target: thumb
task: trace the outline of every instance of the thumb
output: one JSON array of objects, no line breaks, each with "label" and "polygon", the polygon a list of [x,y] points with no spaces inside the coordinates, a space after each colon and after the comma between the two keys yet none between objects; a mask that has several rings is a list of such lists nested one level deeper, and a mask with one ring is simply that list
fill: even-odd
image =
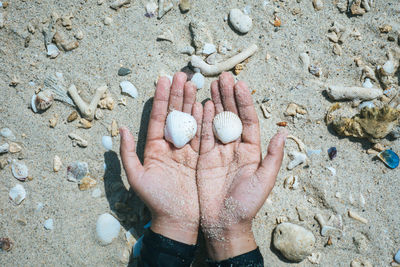
[{"label": "thumb", "polygon": [[278,173],[281,166],[284,154],[284,147],[286,139],[288,132],[284,129],[273,136],[273,137],[270,141],[268,148],[267,154],[263,160],[260,166],[256,172],[256,174],[260,179],[263,184],[267,189],[268,194],[272,189],[275,183],[276,177]]},{"label": "thumb", "polygon": [[121,127],[119,130],[121,138],[120,147],[120,152],[122,163],[124,168],[130,185],[135,189],[138,180],[144,172],[144,169],[136,153],[135,143],[134,138],[126,127]]}]

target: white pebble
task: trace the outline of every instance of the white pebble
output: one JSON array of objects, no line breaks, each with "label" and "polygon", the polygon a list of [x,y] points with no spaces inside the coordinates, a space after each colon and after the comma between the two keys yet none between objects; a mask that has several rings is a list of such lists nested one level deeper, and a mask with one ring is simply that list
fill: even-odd
[{"label": "white pebble", "polygon": [[388,60],[382,67],[386,75],[392,75],[394,73],[395,69],[394,62],[392,60]]},{"label": "white pebble", "polygon": [[102,139],[102,143],[103,147],[107,150],[112,150],[112,138],[109,136],[103,136]]},{"label": "white pebble", "polygon": [[97,221],[96,226],[96,234],[98,239],[102,245],[106,245],[110,244],[113,240],[115,238],[118,236],[120,230],[120,226],[121,226],[118,220],[108,213],[103,213],[105,214],[100,215]]},{"label": "white pebble", "polygon": [[204,76],[200,73],[195,73],[192,78],[191,81],[196,85],[197,89],[199,89],[203,88],[205,80]]},{"label": "white pebble", "polygon": [[7,143],[2,144],[4,145],[0,145],[0,154],[7,153],[9,150],[9,144]]},{"label": "white pebble", "polygon": [[28,174],[28,167],[23,163],[18,162],[15,160],[14,159],[11,166],[11,170],[14,177],[19,180],[23,181],[27,178]]},{"label": "white pebble", "polygon": [[236,30],[241,33],[246,33],[250,31],[252,27],[252,20],[248,15],[244,14],[241,10],[237,9],[232,9],[229,14],[229,20],[232,25],[234,28]]},{"label": "white pebble", "polygon": [[53,219],[47,219],[44,223],[44,228],[48,230],[53,230],[54,228],[54,226]]},{"label": "white pebble", "polygon": [[210,43],[205,43],[203,49],[203,54],[208,55],[215,53],[217,50],[215,45]]},{"label": "white pebble", "polygon": [[112,18],[108,17],[105,17],[103,21],[104,25],[110,25],[112,22],[113,21]]},{"label": "white pebble", "polygon": [[56,45],[52,44],[48,44],[50,45],[47,45],[47,56],[49,56],[51,58],[56,58],[60,53],[60,52]]},{"label": "white pebble", "polygon": [[368,78],[366,78],[362,86],[365,88],[372,88],[373,86],[373,85],[370,79]]},{"label": "white pebble", "polygon": [[138,97],[138,93],[137,89],[131,82],[127,81],[122,81],[120,84],[121,89],[122,93],[124,93],[129,95],[134,98],[136,98]]},{"label": "white pebble", "polygon": [[16,138],[12,131],[8,128],[2,128],[0,131],[0,135],[3,137],[12,141],[14,141]]},{"label": "white pebble", "polygon": [[26,192],[23,186],[19,184],[16,184],[15,187],[14,187],[10,190],[9,195],[10,199],[16,204],[18,205],[24,200],[26,196]]},{"label": "white pebble", "polygon": [[100,189],[99,188],[95,188],[92,192],[91,196],[95,198],[99,198],[100,197],[102,193]]}]

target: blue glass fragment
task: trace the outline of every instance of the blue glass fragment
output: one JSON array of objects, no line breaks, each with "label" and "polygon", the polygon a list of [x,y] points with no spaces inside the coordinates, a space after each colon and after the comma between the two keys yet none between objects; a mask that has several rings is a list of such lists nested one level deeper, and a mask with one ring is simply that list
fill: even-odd
[{"label": "blue glass fragment", "polygon": [[332,147],[328,149],[328,155],[331,160],[332,160],[336,157],[337,153],[337,151],[336,147]]},{"label": "blue glass fragment", "polygon": [[385,163],[385,165],[392,169],[396,168],[399,164],[399,156],[393,151],[389,149],[381,152],[376,156]]}]

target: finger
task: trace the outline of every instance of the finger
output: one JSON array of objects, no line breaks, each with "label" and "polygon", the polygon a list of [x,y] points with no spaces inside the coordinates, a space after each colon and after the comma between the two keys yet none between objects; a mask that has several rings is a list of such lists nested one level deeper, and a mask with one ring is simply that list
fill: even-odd
[{"label": "finger", "polygon": [[276,134],[270,141],[268,148],[267,154],[263,160],[260,166],[256,172],[257,177],[258,177],[266,188],[265,192],[268,194],[272,189],[275,183],[276,177],[278,173],[281,166],[284,153],[284,147],[286,138],[288,134],[286,130],[282,130],[282,131]]},{"label": "finger", "polygon": [[182,72],[179,72],[174,75],[171,87],[171,89],[169,101],[169,110],[175,110],[182,111],[183,104],[184,88],[185,83],[187,79],[187,78],[186,74]]},{"label": "finger", "polygon": [[229,73],[227,72],[223,72],[219,77],[219,86],[220,94],[223,106],[225,111],[230,111],[235,113],[238,114],[234,95],[234,84],[235,84],[233,76]]},{"label": "finger", "polygon": [[219,84],[218,80],[216,80],[211,83],[211,93],[212,99],[214,103],[215,107],[215,114],[217,114],[223,112],[224,110],[221,99],[219,88]]},{"label": "finger", "polygon": [[197,123],[197,131],[195,136],[191,141],[191,145],[193,150],[197,152],[199,152],[200,146],[201,131],[202,123],[203,111],[203,107],[200,102],[199,104],[198,102],[194,104],[192,110],[192,115],[195,119]]},{"label": "finger", "polygon": [[195,84],[192,82],[189,81],[185,83],[184,88],[183,108],[182,110],[183,112],[191,114],[192,112],[193,104],[195,103],[196,99],[196,89],[197,91]]},{"label": "finger", "polygon": [[212,124],[215,113],[215,109],[214,105],[212,101],[207,101],[205,104],[203,112],[203,116],[201,133],[200,154],[204,154],[208,152],[214,147],[215,141],[215,140],[212,128]]},{"label": "finger", "polygon": [[121,127],[119,130],[121,138],[120,145],[120,153],[123,165],[129,182],[132,188],[136,189],[138,183],[137,182],[143,174],[144,169],[136,153],[135,143],[134,138],[127,128]]},{"label": "finger", "polygon": [[235,86],[235,96],[236,102],[238,109],[240,118],[243,124],[242,141],[246,143],[249,143],[258,145],[260,142],[260,133],[258,117],[254,107],[252,98],[247,86],[243,81],[239,81]]},{"label": "finger", "polygon": [[158,139],[162,139],[164,134],[164,126],[168,110],[168,103],[170,91],[170,80],[166,77],[160,77],[157,83],[155,95],[153,100],[153,104],[151,113],[150,118],[148,130],[147,141],[152,140]]}]

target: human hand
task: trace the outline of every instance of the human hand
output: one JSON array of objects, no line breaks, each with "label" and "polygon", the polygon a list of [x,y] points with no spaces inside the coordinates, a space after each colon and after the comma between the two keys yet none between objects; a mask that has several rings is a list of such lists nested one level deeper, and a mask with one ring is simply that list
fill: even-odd
[{"label": "human hand", "polygon": [[[222,73],[218,81],[214,81],[211,85],[212,100],[205,103],[203,115],[200,154],[197,169],[197,179],[200,207],[200,224],[206,240],[207,248],[210,257],[218,261],[233,257],[253,250],[257,247],[252,231],[252,220],[265,201],[273,187],[282,162],[284,145],[287,132],[280,132],[271,139],[266,157],[261,162],[260,134],[258,118],[252,102],[252,98],[246,84],[241,81],[235,84],[232,75],[228,73]],[[225,145],[216,140],[213,133],[212,126],[214,115],[226,110],[238,114],[243,124],[243,130],[241,139]]]},{"label": "human hand", "polygon": [[[200,143],[200,136],[203,105],[196,103],[196,86],[187,80],[186,73],[175,73],[171,87],[169,78],[162,77],[158,80],[149,123],[147,139],[144,155],[144,165],[140,162],[135,151],[135,141],[128,129],[123,127],[120,129],[121,139],[120,151],[123,165],[130,185],[151,211],[152,215],[152,231],[177,241],[189,244],[195,244],[197,239],[199,220],[199,208],[196,181],[196,168]],[[198,124],[196,136],[182,148],[178,149],[164,139],[164,125],[169,110],[177,110],[192,114]]]}]

